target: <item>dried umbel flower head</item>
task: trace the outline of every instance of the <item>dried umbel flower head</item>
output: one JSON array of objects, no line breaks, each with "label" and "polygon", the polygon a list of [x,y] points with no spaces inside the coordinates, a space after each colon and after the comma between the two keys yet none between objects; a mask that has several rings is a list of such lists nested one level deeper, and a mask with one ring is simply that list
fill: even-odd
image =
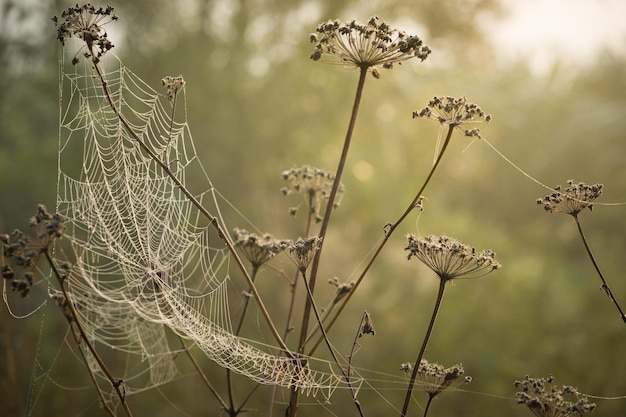
[{"label": "dried umbel flower head", "polygon": [[576,183],[572,180],[567,181],[568,186],[562,189],[560,185],[554,188],[554,192],[540,199],[536,199],[536,203],[543,206],[546,211],[553,212],[560,212],[569,214],[575,217],[586,208],[592,210],[593,206],[592,202],[602,194],[603,190],[603,184],[588,185],[583,182]]},{"label": "dried umbel flower head", "polygon": [[[334,174],[321,169],[306,165],[299,167],[286,170],[281,173],[283,180],[289,182],[289,186],[281,189],[282,195],[289,195],[293,193],[299,193],[303,194],[311,214],[315,214],[315,220],[318,222],[322,220],[321,214],[322,202],[329,199],[333,183],[335,178]],[[344,193],[344,186],[340,183],[337,192],[337,196],[333,205],[335,209],[340,205],[341,199]],[[295,208],[290,208],[290,214],[295,215],[297,211]]]},{"label": "dried umbel flower head", "polygon": [[319,25],[315,33],[310,35],[311,42],[315,44],[315,49],[310,58],[316,61],[321,60],[324,54],[339,57],[339,63],[369,70],[378,79],[380,75],[377,68],[391,69],[394,64],[416,57],[422,61],[426,59],[432,50],[418,37],[392,28],[377,17],[372,17],[367,24],[361,24],[354,21],[343,23],[337,20],[330,20]]},{"label": "dried umbel flower head", "polygon": [[247,231],[246,229],[235,228],[233,231],[234,246],[241,249],[245,256],[252,265],[257,268],[272,258],[284,248],[283,241],[275,239],[269,234],[258,235]]},{"label": "dried umbel flower head", "polygon": [[185,83],[182,75],[177,76],[167,76],[162,79],[162,85],[166,87],[167,91],[167,96],[170,102],[174,102],[175,99],[179,91],[184,87]]},{"label": "dried umbel flower head", "polygon": [[[434,397],[450,386],[456,381],[464,375],[464,367],[460,364],[447,368],[437,363],[432,363],[422,359],[417,370],[417,376],[420,386],[429,396]],[[411,369],[410,363],[403,363],[399,369],[407,371]],[[467,383],[471,383],[471,377],[465,377],[462,382]]]},{"label": "dried umbel flower head", "polygon": [[[516,393],[518,400],[518,404],[525,404],[537,417],[581,417],[589,413],[595,409],[596,404],[590,403],[586,397],[580,395],[577,389],[571,386],[564,386],[560,389],[553,385],[547,386],[545,385],[553,383],[554,377],[542,378],[532,378],[526,375],[522,381],[515,381],[515,387],[522,390]],[[568,401],[567,398],[571,398],[576,401]]]},{"label": "dried umbel flower head", "polygon": [[13,290],[19,292],[23,298],[27,296],[34,282],[37,264],[41,256],[48,251],[56,240],[62,238],[65,229],[64,220],[59,214],[51,215],[43,205],[39,205],[36,214],[29,220],[29,226],[35,230],[32,236],[16,228],[10,235],[6,234],[0,234],[0,246],[2,246],[2,256],[0,256],[0,270],[3,278],[9,282]]},{"label": "dried umbel flower head", "polygon": [[[458,128],[462,125],[485,122],[491,121],[491,116],[485,113],[478,105],[468,102],[466,97],[455,98],[450,96],[440,97],[435,96],[428,104],[428,105],[420,110],[413,111],[412,118],[423,118],[435,120],[442,125],[446,125]],[[474,128],[463,130],[466,136],[480,138],[479,130]]]},{"label": "dried umbel flower head", "polygon": [[[91,58],[95,63],[99,62],[100,58],[108,51],[114,47],[110,41],[106,32],[103,27],[107,24],[118,19],[113,13],[114,8],[110,6],[97,8],[88,3],[81,6],[78,5],[64,9],[61,14],[61,23],[56,15],[52,19],[57,27],[58,34],[57,38],[64,46],[66,38],[75,37],[84,41],[87,46],[87,52],[83,55],[87,58]],[[76,56],[71,63],[75,64],[78,63],[78,59]]]},{"label": "dried umbel flower head", "polygon": [[501,264],[496,261],[495,253],[489,249],[478,252],[473,248],[453,238],[446,236],[428,236],[419,238],[414,235],[407,235],[408,244],[405,250],[409,250],[408,259],[416,257],[435,272],[442,280],[447,281],[459,278],[476,278],[487,274],[494,270],[501,268]]},{"label": "dried umbel flower head", "polygon": [[303,275],[313,259],[316,252],[320,249],[322,239],[314,235],[313,237],[299,238],[295,241],[283,241],[282,245],[285,252],[298,268]]},{"label": "dried umbel flower head", "polygon": [[335,287],[336,287],[336,292],[334,297],[332,301],[333,305],[337,303],[347,295],[355,286],[355,282],[351,281],[347,283],[340,283],[337,277],[335,277],[328,280],[328,283]]}]

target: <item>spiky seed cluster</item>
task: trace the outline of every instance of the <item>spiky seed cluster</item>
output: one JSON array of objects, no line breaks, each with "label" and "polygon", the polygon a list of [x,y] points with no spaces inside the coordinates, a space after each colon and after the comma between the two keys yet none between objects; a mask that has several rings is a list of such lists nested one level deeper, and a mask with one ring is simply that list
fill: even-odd
[{"label": "spiky seed cluster", "polygon": [[[590,403],[586,397],[580,395],[577,389],[571,386],[563,386],[560,390],[557,386],[551,385],[546,388],[546,384],[551,384],[555,377],[541,378],[532,378],[526,375],[522,381],[515,381],[516,388],[521,388],[521,391],[516,393],[518,400],[518,404],[525,404],[537,417],[581,417],[595,409],[596,403]],[[566,400],[570,397],[575,398],[574,402]]]},{"label": "spiky seed cluster", "polygon": [[369,70],[378,79],[380,75],[377,67],[391,69],[394,64],[416,57],[422,61],[426,59],[431,51],[420,38],[392,28],[377,17],[372,17],[367,24],[361,24],[354,21],[342,23],[338,20],[330,20],[319,25],[315,33],[310,35],[310,41],[315,44],[315,49],[310,58],[316,61],[321,60],[324,54],[338,57],[342,64],[350,65]]},{"label": "spiky seed cluster", "polygon": [[235,228],[233,231],[234,246],[241,249],[247,259],[254,267],[258,267],[268,261],[281,251],[284,249],[284,241],[275,239],[269,234],[258,235],[247,231],[246,229]]},{"label": "spiky seed cluster", "polygon": [[334,304],[338,303],[342,299],[351,291],[355,284],[355,282],[351,281],[347,283],[340,283],[337,277],[335,277],[328,280],[328,283],[335,287],[336,287],[336,292],[332,302]]},{"label": "spiky seed cluster", "polygon": [[[87,52],[83,53],[86,58],[91,58],[95,63],[99,62],[100,58],[113,47],[103,26],[110,22],[119,19],[113,13],[114,8],[110,6],[97,8],[88,3],[79,7],[78,5],[64,9],[61,14],[61,18],[63,21],[59,24],[59,18],[55,16],[52,19],[57,27],[57,38],[64,46],[66,38],[75,37],[84,41],[87,46]],[[78,63],[78,58],[74,57],[72,61],[74,65]]]},{"label": "spiky seed cluster", "polygon": [[370,314],[366,311],[365,311],[362,318],[361,325],[358,335],[359,338],[367,334],[371,334],[373,336],[376,334]]},{"label": "spiky seed cluster", "polygon": [[572,180],[568,180],[566,188],[562,189],[560,185],[554,188],[554,192],[540,199],[536,199],[536,203],[543,206],[546,211],[553,212],[562,212],[576,217],[580,212],[586,208],[592,210],[593,206],[592,202],[602,194],[603,190],[603,184],[588,185],[583,182],[576,183]]},{"label": "spiky seed cluster", "polygon": [[[311,214],[315,214],[316,223],[322,220],[321,213],[323,201],[329,199],[333,183],[335,178],[334,174],[321,169],[305,165],[303,166],[283,171],[281,175],[284,180],[290,183],[288,187],[283,187],[281,191],[283,195],[289,195],[293,193],[299,193],[303,194]],[[332,207],[337,208],[340,204],[344,191],[344,186],[340,182],[335,201]],[[290,210],[290,214],[295,215],[298,209],[293,207]]]},{"label": "spiky seed cluster", "polygon": [[[464,373],[464,369],[462,365],[458,364],[451,367],[447,368],[437,363],[431,363],[424,359],[422,359],[417,371],[417,377],[420,383],[421,388],[432,397],[436,396],[460,378]],[[402,370],[407,370],[411,369],[411,365],[408,363],[403,363],[400,368]],[[463,382],[467,383],[471,383],[471,377],[465,377]]]},{"label": "spiky seed cluster", "polygon": [[303,275],[313,259],[316,252],[320,249],[322,239],[314,235],[313,237],[299,238],[295,241],[284,241],[282,245],[285,252],[298,268]]},{"label": "spiky seed cluster", "polygon": [[[468,102],[466,97],[455,98],[450,96],[440,97],[435,96],[428,104],[428,105],[420,110],[413,111],[412,118],[423,118],[435,120],[444,125],[449,125],[454,127],[458,127],[465,124],[487,122],[491,122],[491,115],[486,114],[478,105]],[[480,138],[479,130],[474,128],[463,130],[466,136]]]},{"label": "spiky seed cluster", "polygon": [[34,237],[18,229],[14,230],[10,235],[6,234],[0,234],[0,244],[2,248],[2,257],[0,257],[0,266],[2,277],[9,282],[13,290],[19,292],[22,297],[26,297],[30,291],[34,281],[37,263],[41,256],[49,250],[55,241],[61,238],[64,233],[64,219],[58,214],[49,214],[44,205],[39,205],[36,214],[30,219],[29,226],[35,229]]},{"label": "spiky seed cluster", "polygon": [[184,87],[185,83],[182,75],[177,76],[167,76],[162,79],[162,85],[166,87],[167,91],[167,96],[170,102],[174,101],[179,91]]},{"label": "spiky seed cluster", "polygon": [[495,253],[489,249],[478,252],[473,248],[453,238],[446,236],[428,236],[421,238],[407,234],[408,244],[405,250],[409,250],[408,259],[416,257],[434,271],[442,280],[446,281],[458,278],[473,278],[485,275],[494,270],[501,268],[501,264],[497,262]]}]

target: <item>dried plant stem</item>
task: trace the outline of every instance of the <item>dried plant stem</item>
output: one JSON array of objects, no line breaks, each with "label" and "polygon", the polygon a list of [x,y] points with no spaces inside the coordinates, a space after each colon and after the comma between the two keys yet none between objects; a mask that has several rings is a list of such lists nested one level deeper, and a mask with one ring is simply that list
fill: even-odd
[{"label": "dried plant stem", "polygon": [[[426,347],[430,338],[441,302],[443,298],[446,283],[445,279],[440,278],[439,288],[437,297],[429,325],[421,347],[414,365],[412,373],[407,390],[401,414],[401,417],[405,417],[409,406],[415,381],[419,368],[419,366],[423,358]],[[426,414],[427,409],[425,411]]]},{"label": "dried plant stem", "polygon": [[[335,363],[342,373],[352,394],[353,401],[361,417],[364,416],[359,402],[357,399],[355,390],[351,383],[349,373],[341,365],[333,347],[332,346],[322,323],[320,314],[315,302],[314,302],[312,293],[304,271],[301,271],[303,280],[307,293],[308,298],[311,302],[312,308],[322,335],[323,340],[324,340]],[[286,413],[287,417],[293,417],[296,415],[298,398],[299,396],[299,391],[296,387],[292,389],[290,400],[290,404]]]},{"label": "dried plant stem", "polygon": [[181,336],[177,336],[180,342],[183,349],[206,386],[208,387],[210,391],[218,401],[221,405],[224,410],[228,410],[228,406],[226,403],[213,386],[208,379],[202,370],[200,366],[191,353],[189,349],[185,344]]},{"label": "dried plant stem", "polygon": [[122,389],[123,382],[121,379],[117,380],[114,378],[106,365],[95,349],[83,327],[80,321],[72,300],[66,288],[65,284],[67,279],[58,269],[50,253],[49,248],[45,252],[46,258],[59,284],[64,298],[71,315],[74,324],[75,323],[81,338],[81,343],[85,343],[99,366],[115,390],[125,411],[127,416],[132,417],[133,415],[126,401],[126,396]]},{"label": "dried plant stem", "polygon": [[69,327],[84,363],[89,372],[90,377],[96,389],[102,405],[106,412],[113,417],[115,417],[115,414],[105,399],[101,389],[97,382],[94,374],[88,364],[87,358],[81,344],[81,337],[70,321]]},{"label": "dried plant stem", "polygon": [[99,79],[108,102],[110,106],[124,127],[141,148],[155,161],[172,180],[174,183],[189,200],[210,222],[217,232],[219,236],[224,242],[249,285],[252,293],[257,301],[261,312],[265,319],[276,341],[287,355],[291,358],[294,356],[286,345],[279,334],[252,280],[241,259],[219,223],[218,218],[210,213],[206,209],[174,174],[166,163],[161,160],[145,143],[134,130],[114,102],[112,95],[97,59],[96,55],[92,49],[92,62]]},{"label": "dried plant stem", "polygon": [[[429,173],[421,187],[402,215],[392,224],[385,225],[385,235],[383,239],[360,275],[354,285],[350,292],[346,295],[341,304],[326,327],[327,332],[332,327],[351,298],[367,273],[388,241],[394,231],[403,220],[407,217],[410,212],[414,210],[436,170],[448,146],[455,126],[449,124],[447,135],[436,159]],[[319,338],[311,349],[308,354],[312,355],[321,342],[322,338]]]},{"label": "dried plant stem", "polygon": [[[295,304],[297,285],[300,272],[297,270],[295,276],[290,284],[291,297],[286,319],[285,327],[283,335],[283,339],[285,343],[292,330],[291,323]],[[268,417],[272,417],[274,402],[277,386],[273,385],[271,391],[269,398],[268,413]],[[313,219],[313,212],[309,209],[304,236],[309,236]],[[312,207],[313,203],[313,194],[309,193],[309,207]]]},{"label": "dried plant stem", "polygon": [[[334,204],[337,192],[338,191],[350,146],[352,136],[355,125],[367,72],[368,67],[364,66],[361,68],[351,115],[342,151],[329,197],[320,229],[319,236],[321,240],[321,244],[313,259],[309,283],[311,294],[314,294],[317,275],[326,234]],[[307,334],[311,307],[311,300],[307,299],[304,309],[303,318],[298,348],[299,353],[303,352]]]},{"label": "dried plant stem", "polygon": [[435,395],[429,394],[429,398],[427,402],[426,407],[425,406],[423,417],[427,417],[428,412],[433,399],[435,398]]},{"label": "dried plant stem", "polygon": [[590,259],[602,282],[601,290],[606,293],[609,298],[614,304],[618,310],[623,321],[626,323],[626,316],[615,298],[604,277],[600,270],[598,265],[594,257],[584,233],[580,222],[577,215],[574,216],[576,223],[577,227],[587,253]]}]

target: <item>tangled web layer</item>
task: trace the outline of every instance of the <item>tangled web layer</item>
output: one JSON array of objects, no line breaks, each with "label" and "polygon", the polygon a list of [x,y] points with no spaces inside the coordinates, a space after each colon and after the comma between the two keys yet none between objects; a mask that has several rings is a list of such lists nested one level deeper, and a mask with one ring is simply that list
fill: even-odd
[{"label": "tangled web layer", "polygon": [[[343,381],[325,361],[290,359],[274,350],[233,334],[227,292],[230,255],[207,221],[160,166],[142,150],[108,103],[106,95],[88,60],[70,70],[61,65],[61,103],[57,210],[66,217],[73,256],[69,288],[83,326],[97,346],[109,348],[139,359],[136,367],[124,367],[124,388],[127,395],[171,381],[177,374],[174,358],[179,349],[170,347],[168,332],[190,341],[201,349],[206,356],[220,365],[260,383],[299,388],[305,393],[315,395],[321,392],[327,399]],[[186,175],[201,175],[209,189],[195,196],[224,225],[217,202],[216,193],[198,159],[185,116],[175,117],[172,102],[163,94],[157,93],[121,63],[112,52],[100,63],[115,104],[136,134],[166,164],[183,185],[187,183]],[[97,374],[101,372],[94,361],[89,367]]]}]

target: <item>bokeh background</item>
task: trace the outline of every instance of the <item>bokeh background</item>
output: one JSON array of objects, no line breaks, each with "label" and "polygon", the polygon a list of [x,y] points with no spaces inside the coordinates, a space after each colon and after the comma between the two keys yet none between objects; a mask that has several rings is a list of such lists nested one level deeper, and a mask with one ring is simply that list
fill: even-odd
[{"label": "bokeh background", "polygon": [[[106,27],[124,63],[151,85],[158,86],[164,75],[184,74],[188,116],[197,149],[215,187],[256,227],[280,237],[296,237],[302,233],[304,216],[289,217],[286,208],[300,201],[281,196],[281,170],[308,164],[332,171],[336,167],[358,76],[357,71],[310,61],[309,33],[328,18],[367,20],[371,15],[422,37],[434,52],[425,62],[408,62],[367,81],[344,181],[347,191],[327,239],[322,277],[347,281],[359,275],[363,259],[382,234],[383,224],[396,219],[412,198],[432,163],[437,126],[425,120],[411,120],[411,110],[422,108],[433,95],[466,96],[493,116],[492,123],[480,127],[483,135],[515,164],[546,185],[564,184],[568,179],[604,184],[605,192],[598,203],[626,202],[626,30],[619,19],[626,11],[623,1],[468,1],[206,0],[137,0],[112,2],[120,21]],[[474,383],[442,394],[431,409],[430,416],[528,416],[530,411],[516,404],[513,381],[524,376],[556,376],[556,384],[569,384],[596,398],[598,416],[626,416],[626,327],[605,295],[569,216],[545,213],[534,201],[548,192],[516,170],[482,142],[469,143],[458,134],[426,193],[425,212],[409,217],[393,237],[331,336],[339,350],[348,353],[363,309],[372,315],[377,335],[363,340],[355,361],[359,367],[398,377],[400,363],[415,360],[436,294],[437,279],[414,261],[406,262],[403,233],[449,234],[480,249],[492,248],[505,268],[482,279],[457,282],[449,287],[425,358],[447,365],[461,362]],[[55,206],[58,132],[58,43],[51,17],[76,2],[34,0],[20,1],[0,0],[0,231],[23,227],[38,203]],[[11,317],[4,305],[0,314],[0,415],[67,416],[102,415],[86,372],[65,346],[66,322],[51,305],[20,321]],[[626,306],[626,219],[624,205],[600,205],[580,215],[595,256],[618,301]],[[130,398],[136,416],[220,415],[219,406],[195,377],[184,373],[177,382]],[[359,397],[368,416],[395,415],[404,395],[404,387],[371,381],[376,391],[363,387]],[[348,393],[337,392],[330,406],[306,398],[300,415],[357,415]],[[260,289],[278,310],[289,300],[286,284],[268,271],[259,278]],[[262,388],[250,405],[265,416],[268,389]],[[202,364],[223,392],[223,373],[205,360]],[[233,209],[225,211],[232,226],[247,226]],[[321,286],[319,298],[330,297],[334,288]],[[239,380],[242,397],[248,382]],[[427,394],[415,394],[424,404]],[[35,290],[45,295],[45,284]]]}]

